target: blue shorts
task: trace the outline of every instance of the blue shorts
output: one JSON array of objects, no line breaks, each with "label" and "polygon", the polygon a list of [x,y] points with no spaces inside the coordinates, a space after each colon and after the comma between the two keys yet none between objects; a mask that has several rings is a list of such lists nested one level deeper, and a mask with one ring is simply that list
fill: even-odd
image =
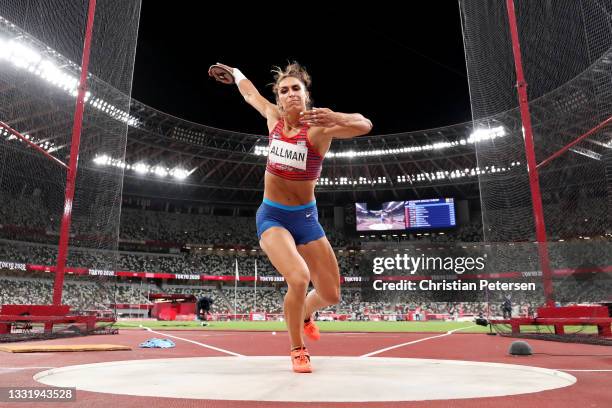
[{"label": "blue shorts", "polygon": [[291,234],[295,241],[296,245],[301,245],[318,239],[326,235],[318,221],[318,213],[315,201],[302,205],[296,206],[289,206],[277,203],[266,198],[264,198],[262,203],[257,212],[256,217],[257,235],[260,240],[264,231],[271,227],[278,226],[285,228]]}]

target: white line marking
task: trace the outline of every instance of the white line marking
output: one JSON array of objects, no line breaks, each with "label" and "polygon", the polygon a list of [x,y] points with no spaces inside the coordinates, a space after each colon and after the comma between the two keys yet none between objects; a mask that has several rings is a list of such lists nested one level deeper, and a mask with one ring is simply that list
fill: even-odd
[{"label": "white line marking", "polygon": [[194,344],[213,350],[225,353],[231,355],[239,357],[246,357],[243,355],[226,350],[205,344],[195,341],[164,333],[155,331],[145,326],[141,325],[141,327],[150,332],[177,339],[182,340]]},{"label": "white line marking", "polygon": [[559,369],[554,369],[559,371],[578,372],[612,372],[612,369],[569,369],[557,368]]},{"label": "white line marking", "polygon": [[3,370],[19,370],[38,369],[51,369],[56,368],[58,367],[46,366],[34,366],[30,367],[0,367],[0,371]]},{"label": "white line marking", "polygon": [[405,346],[410,345],[429,340],[443,337],[448,336],[452,334],[457,331],[468,329],[477,326],[475,325],[451,330],[444,334],[429,337],[420,339],[413,341],[400,344],[392,346],[359,356],[362,357],[370,357],[374,355],[382,353],[387,351]]}]

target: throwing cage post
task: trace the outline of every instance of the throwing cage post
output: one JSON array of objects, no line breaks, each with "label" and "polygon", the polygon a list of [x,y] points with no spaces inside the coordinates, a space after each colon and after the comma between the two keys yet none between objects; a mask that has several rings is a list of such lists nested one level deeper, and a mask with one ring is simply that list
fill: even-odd
[{"label": "throwing cage post", "polygon": [[81,74],[79,82],[77,99],[75,108],[73,129],[71,141],[70,161],[67,173],[64,207],[61,224],[57,266],[54,285],[53,296],[53,305],[61,305],[64,277],[64,271],[67,255],[72,212],[72,203],[74,199],[75,183],[78,167],[78,161],[83,118],[85,93],[87,89],[87,80],[93,25],[95,14],[96,4],[96,0],[89,0],[85,38],[81,66]]},{"label": "throwing cage post", "polygon": [[16,297],[15,305],[6,305],[0,312],[0,333],[11,333],[11,322],[28,321],[43,325],[47,334],[62,330],[61,326],[78,324],[87,326],[81,333],[88,333],[98,329],[97,321],[114,322],[116,304],[148,303],[118,285],[115,271],[121,270],[118,264],[119,221],[128,129],[139,128],[139,119],[130,113],[130,98],[141,1],[5,0],[0,6],[0,153],[0,195],[3,201],[0,241],[4,261],[22,265],[0,277],[2,286],[13,287],[24,295]]},{"label": "throwing cage post", "polygon": [[[535,293],[516,295],[512,302],[522,309],[535,310],[540,319],[525,315],[519,320],[497,320],[498,328],[506,324],[515,335],[522,324],[536,324],[538,333],[570,337],[564,325],[579,324],[578,334],[590,333],[601,338],[610,337],[610,317],[603,316],[601,306],[612,291],[612,244],[611,203],[612,187],[608,162],[612,146],[609,125],[612,121],[612,2],[595,0],[540,2],[513,0],[493,3],[476,0],[460,0],[460,7],[473,118],[475,146],[485,241],[496,245],[492,273],[519,267],[524,276],[539,276],[542,282]],[[502,299],[493,294],[492,305],[500,304]],[[576,304],[590,304],[579,309]]]},{"label": "throwing cage post", "polygon": [[507,7],[517,81],[518,97],[520,107],[520,111],[524,132],[525,147],[529,176],[529,183],[530,187],[538,246],[540,263],[543,273],[543,281],[546,303],[549,306],[554,306],[553,291],[545,225],[537,165],[535,154],[531,118],[529,108],[527,92],[527,84],[524,76],[522,62],[520,45],[516,21],[516,16],[514,6],[514,0],[506,0]]}]

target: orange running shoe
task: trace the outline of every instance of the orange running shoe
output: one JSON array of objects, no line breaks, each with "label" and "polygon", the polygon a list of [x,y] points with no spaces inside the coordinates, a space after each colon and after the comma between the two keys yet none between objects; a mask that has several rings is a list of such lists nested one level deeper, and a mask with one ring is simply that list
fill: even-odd
[{"label": "orange running shoe", "polygon": [[315,341],[320,339],[320,333],[319,329],[312,319],[309,319],[304,325],[304,334],[310,339]]},{"label": "orange running shoe", "polygon": [[310,362],[310,355],[305,347],[300,347],[302,348],[297,348],[291,351],[291,357],[292,361],[293,371],[297,373],[312,373],[312,368]]}]

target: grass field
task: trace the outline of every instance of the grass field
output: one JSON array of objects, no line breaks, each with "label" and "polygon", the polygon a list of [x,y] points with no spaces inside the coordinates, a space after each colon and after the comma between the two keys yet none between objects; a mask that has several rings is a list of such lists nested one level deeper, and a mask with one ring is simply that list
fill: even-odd
[{"label": "grass field", "polygon": [[[470,322],[441,322],[437,321],[423,322],[400,322],[380,321],[376,322],[366,321],[336,321],[332,322],[322,321],[316,323],[322,332],[420,332],[443,333],[460,328],[459,333],[484,333],[489,331],[488,327],[477,326]],[[223,330],[250,331],[286,331],[285,323],[278,321],[236,321],[210,322],[209,326],[203,327],[197,321],[160,321],[148,320],[144,321],[134,320],[132,321],[120,321],[114,326],[123,329],[141,329],[141,325],[152,329],[169,330],[202,330],[206,331]],[[596,333],[596,326],[566,326],[566,333],[578,332],[591,333]],[[529,332],[554,333],[553,328],[548,326],[522,326],[522,332]],[[503,331],[510,331],[509,327],[505,327]]]},{"label": "grass field", "polygon": [[[317,323],[321,331],[328,332],[446,332],[450,330],[471,327],[461,331],[472,332],[484,332],[488,329],[469,322],[397,322],[381,321],[377,322],[357,321],[321,321]],[[201,327],[200,322],[192,321],[118,321],[115,327],[128,329],[139,328],[140,325],[154,329],[179,330],[221,330],[266,331],[286,331],[286,323],[279,321],[236,321],[210,322],[209,326]]]}]

